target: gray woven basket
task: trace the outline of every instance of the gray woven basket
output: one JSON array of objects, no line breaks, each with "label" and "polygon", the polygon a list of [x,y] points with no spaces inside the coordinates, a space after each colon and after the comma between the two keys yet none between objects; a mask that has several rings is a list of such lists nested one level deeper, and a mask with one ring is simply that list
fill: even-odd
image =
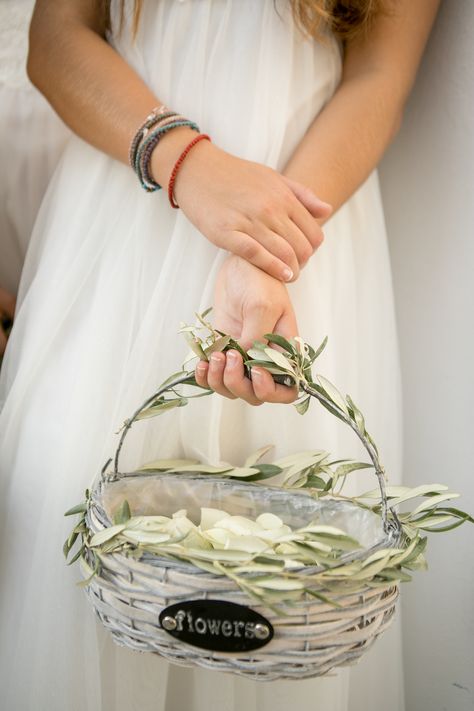
[{"label": "gray woven basket", "polygon": [[[145,552],[139,557],[122,552],[100,554],[100,568],[86,587],[86,592],[98,617],[117,643],[138,651],[158,653],[174,663],[234,673],[257,680],[294,679],[322,676],[335,667],[355,663],[391,623],[399,593],[397,583],[375,588],[364,585],[356,592],[342,594],[330,593],[339,608],[306,594],[299,600],[277,605],[279,609],[271,609],[254,601],[229,578],[208,572],[188,563]],[[128,500],[134,515],[151,514],[170,515],[179,508],[186,508],[192,517],[201,505],[223,508],[231,514],[255,516],[264,511],[276,513],[288,525],[301,526],[313,520],[336,525],[341,516],[352,521],[353,530],[347,532],[360,540],[364,550],[345,554],[343,560],[365,559],[378,549],[398,546],[402,531],[396,515],[389,518],[383,471],[378,464],[376,469],[381,491],[382,516],[364,510],[350,502],[329,498],[315,499],[308,493],[195,473],[119,472],[119,456],[126,434],[138,416],[166,388],[162,388],[144,403],[127,422],[118,447],[113,472],[103,471],[92,492],[86,516],[87,528],[94,534],[112,525],[113,504],[121,498]],[[310,575],[319,570],[315,565],[303,568]],[[144,502],[153,500],[159,500],[159,510]],[[183,376],[173,381],[172,387],[187,380]],[[309,388],[308,392],[321,401],[321,395]],[[153,496],[143,496],[146,486]],[[365,530],[365,540],[358,534]]]}]

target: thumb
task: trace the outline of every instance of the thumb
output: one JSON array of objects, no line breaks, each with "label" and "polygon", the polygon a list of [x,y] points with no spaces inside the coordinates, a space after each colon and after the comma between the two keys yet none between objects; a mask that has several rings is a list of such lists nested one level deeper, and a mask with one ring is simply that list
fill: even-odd
[{"label": "thumb", "polygon": [[284,180],[295,196],[304,206],[314,218],[321,219],[327,219],[333,211],[332,206],[328,203],[321,200],[311,189],[292,179],[285,176],[282,176]]},{"label": "thumb", "polygon": [[299,335],[299,331],[296,318],[295,313],[291,305],[288,305],[274,327],[274,332],[289,340]]},{"label": "thumb", "polygon": [[291,304],[287,304],[279,315],[269,310],[251,309],[248,313],[244,315],[242,333],[241,337],[239,341],[242,346],[246,350],[252,346],[255,340],[264,341],[264,334],[269,333],[276,333],[287,339],[290,339],[298,335],[298,328],[295,314]]},{"label": "thumb", "polygon": [[252,346],[254,341],[258,340],[260,341],[265,340],[263,334],[273,332],[276,324],[281,317],[279,313],[275,313],[274,309],[271,309],[266,306],[262,308],[254,305],[249,307],[243,315],[242,332],[239,342],[246,351]]}]

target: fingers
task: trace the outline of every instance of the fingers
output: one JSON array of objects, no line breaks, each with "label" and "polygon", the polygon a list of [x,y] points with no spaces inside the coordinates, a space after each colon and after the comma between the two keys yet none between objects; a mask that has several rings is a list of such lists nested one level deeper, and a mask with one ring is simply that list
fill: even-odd
[{"label": "fingers", "polygon": [[254,393],[251,380],[246,376],[242,357],[238,351],[234,350],[229,350],[226,354],[226,363],[223,375],[223,381],[226,388],[236,397],[240,398],[252,405],[257,406],[262,404],[262,400]]},{"label": "fingers", "polygon": [[331,214],[333,210],[332,206],[318,198],[311,189],[286,176],[282,176],[283,179],[288,186],[292,191],[297,199],[303,204],[306,209],[314,218],[323,220],[328,218]]},{"label": "fingers", "polygon": [[223,376],[224,385],[233,395],[245,400],[249,404],[257,406],[264,402],[283,403],[292,403],[297,397],[297,390],[296,386],[292,388],[282,385],[276,384],[271,374],[262,368],[251,368],[251,380],[246,376],[242,357],[238,351],[230,350],[226,354],[227,360]]},{"label": "fingers", "polygon": [[266,273],[280,281],[286,282],[291,281],[294,277],[293,271],[288,264],[281,260],[267,249],[254,238],[246,233],[238,231],[231,231],[226,238],[226,249],[266,272]]},{"label": "fingers", "polygon": [[292,403],[297,397],[297,390],[296,386],[292,388],[275,383],[270,373],[262,368],[251,368],[251,380],[246,376],[242,357],[238,351],[230,350],[225,353],[213,353],[209,364],[203,361],[199,362],[196,368],[196,380],[200,386],[212,388],[215,392],[232,399],[239,398],[254,406],[260,406],[263,402],[284,403]]},{"label": "fingers", "polygon": [[[321,244],[324,238],[321,224],[332,214],[332,207],[318,198],[311,189],[283,176],[286,182],[293,191],[297,200],[290,214],[292,220],[305,236],[310,244],[314,252]],[[300,259],[300,267],[303,263]]]},{"label": "fingers", "polygon": [[225,354],[220,352],[211,354],[210,362],[208,364],[201,360],[196,367],[196,380],[198,384],[205,387],[209,387],[218,393],[231,399],[241,398],[252,405],[260,405],[263,403],[255,396],[250,379],[246,376],[242,357],[236,350],[230,350]]},{"label": "fingers", "polygon": [[285,283],[298,279],[300,267],[306,264],[314,252],[322,243],[324,236],[320,225],[315,217],[321,215],[328,216],[333,208],[321,201],[307,187],[299,186],[300,195],[308,195],[306,203],[311,209],[310,211],[295,193],[287,202],[286,212],[266,215],[265,220],[255,220],[242,230],[231,230],[226,237],[226,249],[266,272],[267,274]]},{"label": "fingers", "polygon": [[293,274],[292,280],[299,277],[300,259],[308,245],[308,242],[295,223],[288,219],[279,221],[274,219],[267,225],[263,223],[255,223],[252,227],[252,231],[251,236],[255,239],[270,253],[279,259],[289,267]]},{"label": "fingers", "polygon": [[210,362],[199,361],[196,367],[195,374],[196,380],[199,385],[203,387],[207,387],[224,396],[233,399],[237,397],[227,389],[223,382],[223,375],[226,362],[226,354],[218,352],[211,354]]},{"label": "fingers", "polygon": [[323,231],[320,225],[301,204],[295,206],[295,208],[291,215],[292,221],[295,226],[306,238],[306,251],[310,250],[309,256],[306,256],[305,261],[300,261],[300,266],[303,266],[320,246],[324,239]]},{"label": "fingers", "polygon": [[258,367],[252,367],[251,372],[251,376],[253,388],[256,397],[261,401],[277,403],[291,403],[297,398],[298,392],[296,386],[292,387],[276,384],[269,372],[262,368]]},{"label": "fingers", "polygon": [[[273,332],[290,339],[299,334],[295,313],[289,299],[283,312],[276,322],[273,310],[263,305],[259,308],[253,308],[245,315],[242,333],[240,341],[243,347],[247,348],[252,345],[254,340],[261,340],[263,334]],[[253,391],[259,401],[289,403],[294,401],[298,395],[296,386],[291,388],[287,386],[276,384],[269,372],[260,367],[252,367],[251,372]]]},{"label": "fingers", "polygon": [[303,207],[302,209],[308,217],[309,224],[301,221],[305,228],[301,230],[301,226],[291,219],[287,219],[278,232],[285,234],[286,239],[293,249],[297,259],[298,265],[298,270],[295,274],[293,281],[299,276],[300,269],[309,261],[315,250],[315,248],[311,240],[316,241],[315,231],[321,232],[317,222],[311,217]]}]

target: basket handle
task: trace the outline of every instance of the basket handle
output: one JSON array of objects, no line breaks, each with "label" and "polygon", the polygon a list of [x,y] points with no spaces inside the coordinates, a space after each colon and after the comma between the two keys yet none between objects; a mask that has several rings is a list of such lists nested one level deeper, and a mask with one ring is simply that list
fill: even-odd
[{"label": "basket handle", "polygon": [[[400,524],[395,509],[389,509],[395,519],[391,522],[387,515],[389,510],[385,484],[385,471],[380,461],[376,447],[370,437],[364,436],[350,417],[323,394],[303,381],[301,387],[308,395],[316,399],[329,410],[333,412],[337,409],[337,416],[351,427],[362,443],[372,462],[377,477],[381,495],[381,506],[382,520],[384,532],[388,534],[399,530]],[[114,457],[113,479],[120,478],[119,467],[119,461],[121,450],[128,432],[141,413],[145,410],[158,398],[166,392],[172,390],[179,385],[187,384],[196,386],[194,373],[184,372],[172,380],[168,379],[165,383],[136,410],[132,417],[125,421],[123,429]],[[296,383],[290,375],[283,375],[273,374],[272,376],[275,382],[291,387]],[[108,460],[101,473],[104,473],[111,460]],[[250,368],[246,376],[251,378]]]}]

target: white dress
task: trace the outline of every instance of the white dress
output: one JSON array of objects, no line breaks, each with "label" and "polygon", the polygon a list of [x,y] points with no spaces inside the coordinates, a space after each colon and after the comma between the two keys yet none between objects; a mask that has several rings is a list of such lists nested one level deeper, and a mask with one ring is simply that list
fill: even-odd
[{"label": "white dress", "polygon": [[0,286],[16,294],[27,248],[40,204],[69,132],[42,95],[31,84],[26,73],[26,65],[28,42],[28,27],[35,0],[0,0]]},{"label": "white dress", "polygon": [[[66,567],[60,549],[72,523],[62,512],[82,499],[84,491],[113,450],[119,425],[165,377],[179,369],[188,348],[177,332],[180,320],[192,320],[194,312],[211,304],[215,274],[225,255],[197,232],[181,211],[169,209],[166,193],[145,194],[131,170],[73,136],[54,175],[34,230],[22,282],[19,311],[8,349],[1,385],[1,548],[0,667],[2,698],[8,711],[152,711],[207,711],[211,709],[257,711],[379,711],[404,711],[399,618],[357,666],[336,671],[332,676],[301,681],[260,683],[232,675],[174,666],[157,656],[139,654],[115,645],[95,620],[83,592],[75,586],[79,571]],[[165,103],[195,120],[221,147],[237,155],[281,169],[310,123],[336,90],[341,74],[341,50],[332,38],[322,42],[304,40],[294,26],[287,3],[270,0],[145,0],[137,40],[131,41],[128,20],[121,33],[112,32],[111,42]],[[375,172],[327,224],[325,243],[290,289],[302,336],[315,345],[328,333],[330,342],[317,368],[359,403],[381,451],[392,482],[400,482],[399,370],[389,260],[377,177]],[[137,426],[125,448],[122,464],[127,471],[154,457],[178,456],[241,462],[247,454],[268,443],[276,443],[274,457],[320,446],[342,457],[362,454],[351,433],[315,405],[302,417],[290,406],[264,404],[260,409],[214,395]],[[376,482],[367,473],[353,475],[352,490],[372,489]]]}]

